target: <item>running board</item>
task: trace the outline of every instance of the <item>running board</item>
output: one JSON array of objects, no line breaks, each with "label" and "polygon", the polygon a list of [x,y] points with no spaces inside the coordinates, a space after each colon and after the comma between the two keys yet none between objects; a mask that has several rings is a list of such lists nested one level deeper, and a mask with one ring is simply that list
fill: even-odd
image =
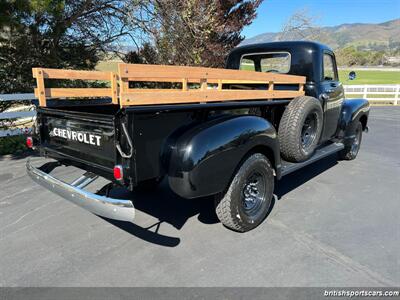
[{"label": "running board", "polygon": [[341,143],[333,143],[331,144],[326,146],[315,151],[315,154],[309,159],[303,162],[297,163],[288,162],[283,160],[282,159],[281,165],[282,163],[281,170],[281,175],[282,177],[291,173],[306,166],[315,162],[321,159],[337,152],[343,149],[344,149],[344,145]]}]

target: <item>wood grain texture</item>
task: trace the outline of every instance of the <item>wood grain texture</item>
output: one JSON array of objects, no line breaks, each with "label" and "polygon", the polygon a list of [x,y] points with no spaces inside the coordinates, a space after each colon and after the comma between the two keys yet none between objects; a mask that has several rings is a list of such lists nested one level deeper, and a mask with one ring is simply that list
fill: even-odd
[{"label": "wood grain texture", "polygon": [[178,104],[187,103],[206,102],[233,101],[241,100],[280,99],[293,98],[299,96],[304,95],[304,92],[298,91],[282,91],[254,90],[224,90],[220,91],[216,90],[190,90],[185,92],[181,91],[159,92],[136,92],[124,93],[121,95],[120,102],[122,106],[141,105],[168,104]]},{"label": "wood grain texture", "polygon": [[145,74],[146,78],[152,78],[153,80],[157,80],[161,78],[176,79],[180,81],[184,78],[190,79],[195,78],[203,78],[210,82],[210,80],[217,80],[221,79],[228,80],[249,80],[267,82],[273,81],[276,83],[305,83],[306,78],[302,76],[298,76],[273,73],[267,73],[239,70],[221,69],[198,67],[178,66],[156,65],[130,64],[119,64],[118,67],[120,77],[131,78],[140,78],[139,74]]},{"label": "wood grain texture", "polygon": [[47,104],[46,99],[45,86],[44,82],[43,71],[40,69],[38,69],[34,68],[33,70],[32,68],[33,76],[35,79],[36,77],[37,87],[37,95],[36,92],[36,88],[35,90],[35,94],[39,101],[39,106],[45,107]]},{"label": "wood grain texture", "polygon": [[164,92],[168,93],[171,92],[175,92],[179,91],[181,92],[184,90],[180,89],[162,89],[144,88],[130,88],[125,92],[128,93],[146,93],[153,92],[151,93]]},{"label": "wood grain texture", "polygon": [[118,91],[118,86],[117,75],[111,72],[110,77],[111,89],[111,93],[112,103],[115,104],[119,104],[118,96],[119,98]]},{"label": "wood grain texture", "polygon": [[[93,97],[112,97],[112,93],[110,88],[47,88],[46,87],[45,92],[46,97],[53,98],[72,98]],[[40,91],[36,88],[35,89],[35,96],[39,96],[38,92]]]},{"label": "wood grain texture", "polygon": [[[33,76],[37,81],[37,87],[34,94],[39,98],[39,106],[46,106],[46,98],[75,98],[98,97],[111,97],[113,105],[118,103],[122,106],[185,103],[246,100],[269,99],[290,99],[304,94],[305,77],[282,74],[237,70],[221,69],[198,67],[133,64],[118,64],[119,75],[109,72],[74,70],[67,70],[43,68],[32,68]],[[110,81],[111,88],[45,88],[44,79],[60,79],[99,80]],[[129,89],[129,81],[148,82],[178,82],[182,84],[181,89]],[[296,86],[296,90],[274,90],[275,84],[288,84]],[[252,90],[251,84],[263,85],[268,86],[268,90]],[[235,89],[224,89],[224,84],[235,84]],[[197,83],[199,88],[194,89],[190,84]]]},{"label": "wood grain texture", "polygon": [[[113,72],[92,71],[80,70],[56,69],[46,68],[34,68],[32,69],[42,70],[44,79],[67,79],[74,80],[78,79],[83,80],[101,80],[110,81],[110,77]],[[35,78],[35,71],[32,72]]]},{"label": "wood grain texture", "polygon": [[185,77],[183,80],[182,78],[182,91],[187,91],[188,89],[188,81]]}]

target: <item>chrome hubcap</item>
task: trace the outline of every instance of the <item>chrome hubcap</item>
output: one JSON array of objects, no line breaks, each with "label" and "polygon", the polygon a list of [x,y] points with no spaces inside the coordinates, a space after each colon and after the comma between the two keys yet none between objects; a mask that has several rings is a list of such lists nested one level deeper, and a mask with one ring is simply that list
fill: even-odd
[{"label": "chrome hubcap", "polygon": [[353,141],[353,144],[351,146],[351,151],[353,155],[353,156],[357,155],[359,148],[360,143],[360,139],[361,131],[357,130],[355,137]]},{"label": "chrome hubcap", "polygon": [[243,188],[243,204],[244,212],[249,216],[254,216],[259,210],[259,209],[265,200],[265,178],[261,173],[256,172],[249,176]]},{"label": "chrome hubcap", "polygon": [[306,119],[302,128],[301,137],[301,144],[303,149],[306,150],[312,145],[314,141],[316,136],[317,118],[317,117],[316,113],[310,113],[312,114],[308,115]]}]

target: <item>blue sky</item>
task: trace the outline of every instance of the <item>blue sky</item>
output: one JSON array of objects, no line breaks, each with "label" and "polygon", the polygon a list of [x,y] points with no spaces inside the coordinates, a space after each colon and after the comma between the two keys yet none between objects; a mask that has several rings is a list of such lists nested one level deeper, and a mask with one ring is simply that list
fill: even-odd
[{"label": "blue sky", "polygon": [[258,15],[251,25],[247,27],[243,30],[243,35],[249,38],[265,32],[279,32],[283,24],[295,11],[305,8],[310,14],[318,17],[317,24],[321,26],[332,26],[347,23],[379,23],[398,18],[400,18],[400,0],[264,0],[258,10]]}]

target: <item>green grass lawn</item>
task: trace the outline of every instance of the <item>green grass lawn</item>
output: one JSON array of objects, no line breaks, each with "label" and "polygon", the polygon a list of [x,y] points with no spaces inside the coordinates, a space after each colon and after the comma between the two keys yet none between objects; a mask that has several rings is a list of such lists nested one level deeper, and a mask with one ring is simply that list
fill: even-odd
[{"label": "green grass lawn", "polygon": [[[339,78],[342,83],[346,85],[352,85],[375,84],[400,84],[400,71],[391,71],[369,70],[359,70],[355,71],[357,75],[356,79],[352,81],[348,80],[348,74],[352,69],[347,69],[345,70],[339,70]],[[252,70],[252,66],[243,65],[243,70]]]},{"label": "green grass lawn", "polygon": [[339,70],[339,78],[342,83],[346,85],[352,85],[375,84],[400,84],[400,71],[391,71],[359,70],[355,71],[357,75],[355,80],[348,80],[348,74],[351,70]]},{"label": "green grass lawn", "polygon": [[100,71],[104,71],[108,72],[112,71],[113,72],[118,73],[118,63],[122,63],[122,61],[111,60],[109,61],[101,61],[97,64],[96,69],[96,70]]}]

